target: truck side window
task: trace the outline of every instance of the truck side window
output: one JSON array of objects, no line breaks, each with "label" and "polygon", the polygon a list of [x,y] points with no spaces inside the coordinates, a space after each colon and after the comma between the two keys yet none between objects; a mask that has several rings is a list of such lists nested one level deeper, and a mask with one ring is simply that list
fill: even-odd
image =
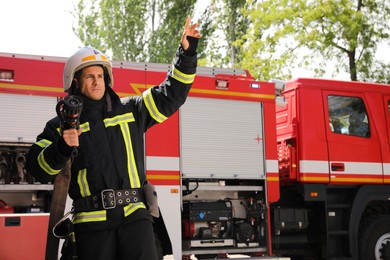
[{"label": "truck side window", "polygon": [[362,99],[358,97],[342,96],[328,95],[328,103],[329,121],[330,130],[334,133],[370,138],[370,130],[368,116],[366,110],[365,105]]}]

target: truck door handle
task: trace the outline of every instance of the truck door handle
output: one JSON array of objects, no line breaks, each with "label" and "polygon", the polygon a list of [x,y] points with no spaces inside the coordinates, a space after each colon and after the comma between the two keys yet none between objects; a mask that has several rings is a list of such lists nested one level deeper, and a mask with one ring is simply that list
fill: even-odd
[{"label": "truck door handle", "polygon": [[331,163],[331,170],[334,171],[343,171],[345,170],[344,163]]}]

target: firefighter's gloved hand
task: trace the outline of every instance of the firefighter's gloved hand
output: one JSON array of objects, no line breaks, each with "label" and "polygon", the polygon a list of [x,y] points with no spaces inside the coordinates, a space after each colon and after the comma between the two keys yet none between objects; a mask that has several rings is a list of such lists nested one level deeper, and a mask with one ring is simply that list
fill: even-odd
[{"label": "firefighter's gloved hand", "polygon": [[198,46],[198,40],[201,36],[198,23],[191,24],[191,19],[192,18],[188,17],[185,24],[183,33],[180,42],[182,48],[185,54],[192,56],[196,54],[197,44]]},{"label": "firefighter's gloved hand", "polygon": [[192,56],[196,54],[197,46],[198,46],[199,38],[198,38],[187,36],[187,39],[189,43],[189,45],[188,49],[184,51],[184,53],[190,56]]},{"label": "firefighter's gloved hand", "polygon": [[159,211],[158,204],[157,193],[155,187],[150,182],[146,181],[143,184],[143,189],[145,197],[147,210],[148,210],[149,214],[154,217],[157,218],[159,217]]}]

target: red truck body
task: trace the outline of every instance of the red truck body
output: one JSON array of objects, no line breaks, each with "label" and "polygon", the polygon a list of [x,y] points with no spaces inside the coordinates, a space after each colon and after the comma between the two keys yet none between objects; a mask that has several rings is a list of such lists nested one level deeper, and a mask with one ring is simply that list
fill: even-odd
[{"label": "red truck body", "polygon": [[[199,67],[196,78],[187,100],[180,110],[165,122],[150,129],[145,136],[145,156],[147,177],[157,188],[161,212],[166,229],[161,236],[164,252],[178,259],[226,258],[232,255],[246,255],[253,259],[283,259],[291,256],[300,259],[376,259],[385,259],[390,252],[390,163],[390,85],[303,78],[286,82],[258,82],[245,70]],[[66,59],[62,58],[0,53],[0,117],[5,124],[0,124],[0,153],[8,164],[25,154],[49,118],[55,116],[55,104],[63,96],[62,74]],[[163,81],[171,65],[113,61],[114,89],[123,98],[134,96]],[[12,166],[4,168],[0,182],[2,198],[17,208],[22,208],[33,202],[12,196],[14,190],[24,190],[32,193],[34,199],[43,204],[36,195],[43,190],[51,188],[22,177],[30,173],[11,170]]]}]

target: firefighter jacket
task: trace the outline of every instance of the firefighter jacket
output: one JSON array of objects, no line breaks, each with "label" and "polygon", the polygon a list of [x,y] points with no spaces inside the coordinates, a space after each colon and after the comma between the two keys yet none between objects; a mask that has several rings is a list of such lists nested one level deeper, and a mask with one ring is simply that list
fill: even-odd
[{"label": "firefighter jacket", "polygon": [[[74,201],[80,198],[97,194],[106,189],[118,189],[141,188],[142,183],[146,180],[144,161],[144,134],[148,128],[157,123],[163,122],[176,111],[185,101],[195,76],[197,61],[196,55],[186,54],[180,46],[173,61],[172,70],[168,72],[166,79],[159,85],[148,89],[139,96],[126,98],[126,102],[122,102],[111,88],[106,87],[106,92],[110,97],[111,102],[106,102],[106,97],[99,101],[95,101],[84,99],[82,112],[80,118],[80,127],[82,131],[79,137],[78,155],[74,159],[71,169],[71,181],[69,191],[69,195]],[[59,118],[57,117],[47,123],[42,133],[38,135],[37,142],[33,144],[28,155],[26,166],[29,172],[42,182],[52,181],[54,176],[58,174],[65,165],[71,154],[71,147],[67,146],[61,135]],[[104,229],[132,219],[149,217],[143,202],[137,202],[112,209],[83,212],[77,212],[74,217],[74,225],[88,230],[95,229]],[[112,106],[110,113],[106,106]]]}]

